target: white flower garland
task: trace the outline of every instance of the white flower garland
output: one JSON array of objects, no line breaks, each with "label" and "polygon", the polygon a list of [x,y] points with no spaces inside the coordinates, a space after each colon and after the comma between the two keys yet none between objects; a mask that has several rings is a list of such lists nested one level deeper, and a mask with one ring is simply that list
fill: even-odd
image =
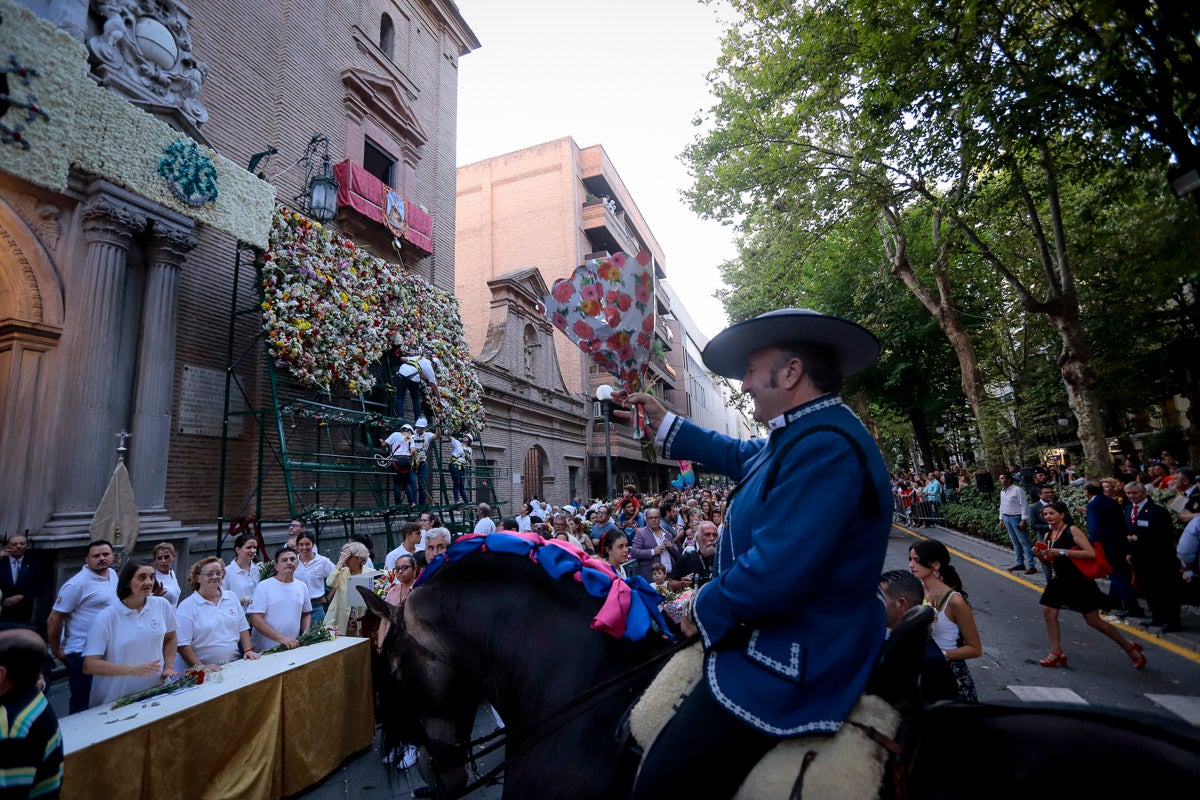
[{"label": "white flower garland", "polygon": [[424,353],[441,361],[437,371],[439,396],[429,398],[438,419],[452,430],[480,431],[485,421],[481,386],[471,360],[456,299],[403,268],[376,257],[306,217],[281,208],[274,215],[270,247],[264,255],[262,267],[263,325],[277,366],[286,367],[299,382],[330,393],[335,385],[344,385],[353,393],[368,392],[376,382],[370,368],[389,350],[398,353]]}]

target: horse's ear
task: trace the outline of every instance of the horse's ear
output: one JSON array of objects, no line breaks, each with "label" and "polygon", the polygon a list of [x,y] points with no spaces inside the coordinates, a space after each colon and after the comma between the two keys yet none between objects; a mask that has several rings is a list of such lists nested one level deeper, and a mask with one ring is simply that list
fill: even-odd
[{"label": "horse's ear", "polygon": [[393,622],[393,607],[384,600],[365,587],[359,586],[354,588],[356,588],[365,600],[368,610],[373,614],[380,618],[389,622]]}]

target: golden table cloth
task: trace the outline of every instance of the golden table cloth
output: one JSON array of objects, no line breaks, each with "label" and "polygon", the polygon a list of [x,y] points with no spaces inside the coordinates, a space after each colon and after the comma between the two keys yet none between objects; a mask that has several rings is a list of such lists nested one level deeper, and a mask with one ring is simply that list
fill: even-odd
[{"label": "golden table cloth", "polygon": [[327,776],[349,755],[372,744],[374,731],[369,642],[365,639],[341,638],[250,661],[234,661],[197,688],[113,710],[106,705],[61,719],[66,757],[62,796],[74,800],[187,800],[228,800],[232,798],[276,798],[301,791]]}]

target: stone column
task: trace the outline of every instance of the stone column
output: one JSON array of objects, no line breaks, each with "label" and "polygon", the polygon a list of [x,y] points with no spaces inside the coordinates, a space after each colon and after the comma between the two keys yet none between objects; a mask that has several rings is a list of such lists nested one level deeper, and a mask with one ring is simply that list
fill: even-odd
[{"label": "stone column", "polygon": [[141,511],[151,514],[164,511],[168,450],[170,436],[177,324],[176,319],[179,273],[188,252],[198,243],[190,231],[154,225],[154,240],[148,250],[148,268],[142,312],[130,448],[130,475],[135,498]]},{"label": "stone column", "polygon": [[134,235],[146,227],[146,217],[116,199],[99,194],[82,210],[82,230],[86,246],[85,262],[69,285],[68,306],[72,343],[67,356],[67,368],[63,389],[69,399],[64,403],[65,415],[61,453],[63,459],[58,508],[67,511],[90,510],[96,508],[115,465],[115,435],[125,424],[113,418],[114,380],[129,248]]}]

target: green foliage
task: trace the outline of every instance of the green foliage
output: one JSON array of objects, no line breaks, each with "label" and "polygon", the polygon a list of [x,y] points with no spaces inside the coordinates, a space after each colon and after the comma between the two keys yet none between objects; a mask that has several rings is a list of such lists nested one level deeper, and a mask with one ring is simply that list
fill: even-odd
[{"label": "green foliage", "polygon": [[[739,256],[723,266],[725,307],[735,321],[788,303],[854,317],[881,336],[885,353],[853,386],[868,396],[887,448],[906,454],[913,433],[952,421],[964,403],[951,349],[923,305],[891,277],[886,246],[898,246],[879,225],[885,212],[902,233],[917,284],[965,323],[987,384],[1013,387],[1013,406],[984,403],[983,434],[998,433],[1008,458],[1027,461],[1048,447],[1081,435],[1094,453],[1105,425],[1123,429],[1123,411],[1156,402],[1181,380],[1163,344],[1190,335],[1200,326],[1194,262],[1200,231],[1195,209],[1169,195],[1162,169],[1169,151],[1181,163],[1198,163],[1200,63],[1197,15],[1173,4],[1155,4],[1151,13],[1101,0],[963,2],[836,0],[729,0],[738,20],[728,32],[711,83],[717,102],[698,123],[704,131],[684,154],[695,178],[688,199],[699,214],[739,225]],[[1080,430],[1069,412],[1063,369],[1071,358],[1091,371],[1073,391]]]}]

